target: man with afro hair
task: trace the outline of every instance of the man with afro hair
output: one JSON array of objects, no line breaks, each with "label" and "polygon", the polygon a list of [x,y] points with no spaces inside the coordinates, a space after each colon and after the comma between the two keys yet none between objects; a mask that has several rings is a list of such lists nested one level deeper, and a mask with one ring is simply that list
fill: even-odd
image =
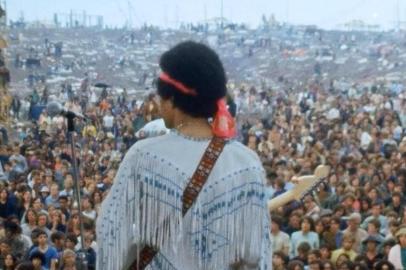
[{"label": "man with afro hair", "polygon": [[[269,219],[264,191],[265,181],[265,173],[257,154],[233,139],[235,135],[235,123],[226,106],[227,83],[226,74],[219,56],[211,49],[203,44],[187,40],[175,46],[163,54],[159,63],[161,71],[157,81],[157,103],[166,126],[170,130],[169,134],[139,141],[130,148],[120,166],[112,187],[102,205],[97,223],[97,270],[126,269],[151,269],[201,270],[206,269],[270,269],[271,247],[269,239]],[[205,184],[193,182],[196,169],[207,153],[211,157],[217,154],[218,158],[210,171],[204,170],[208,176]],[[222,148],[214,150],[209,147],[216,142],[221,142]],[[188,200],[188,194],[196,195],[194,200]],[[189,209],[187,201],[192,201]]]}]

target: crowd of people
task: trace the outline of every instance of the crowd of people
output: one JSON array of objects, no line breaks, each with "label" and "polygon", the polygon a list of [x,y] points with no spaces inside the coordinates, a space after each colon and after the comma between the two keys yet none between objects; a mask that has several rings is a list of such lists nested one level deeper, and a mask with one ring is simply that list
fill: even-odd
[{"label": "crowd of people", "polygon": [[312,174],[318,164],[328,164],[331,168],[330,174],[311,195],[306,196],[302,202],[295,202],[273,212],[271,234],[274,255],[273,260],[274,269],[405,269],[406,225],[405,191],[406,177],[406,138],[404,133],[406,114],[405,107],[406,99],[402,85],[391,82],[369,86],[355,85],[349,89],[337,89],[333,83],[325,85],[317,82],[308,83],[306,90],[301,89],[255,96],[255,92],[236,91],[236,100],[242,103],[242,107],[267,105],[273,109],[272,117],[245,119],[242,125],[242,133],[245,143],[260,156],[267,171],[268,186],[267,193],[270,199],[294,188],[300,175]]},{"label": "crowd of people", "polygon": [[[394,83],[374,85],[367,89],[356,85],[348,89],[340,89],[316,81],[308,84],[307,89],[281,91],[246,89],[242,88],[230,90],[234,101],[229,100],[230,108],[234,108],[239,126],[239,139],[260,156],[267,174],[268,184],[266,195],[271,199],[295,187],[297,176],[311,174],[318,164],[328,164],[331,168],[330,174],[313,193],[300,202],[296,201],[271,213],[272,219],[271,233],[274,269],[400,269],[405,264],[404,251],[406,244],[406,214],[404,190],[406,182],[406,140],[404,134],[406,123],[406,97],[401,86],[393,87]],[[81,249],[79,214],[84,222],[84,244],[89,269],[94,269],[96,256],[95,221],[102,201],[113,183],[116,171],[124,154],[136,141],[158,133],[138,132],[144,124],[159,118],[158,106],[152,93],[140,105],[124,94],[118,96],[104,95],[95,103],[79,104],[76,94],[64,104],[67,109],[87,114],[88,121],[76,121],[76,132],[82,212],[79,212],[74,193],[73,162],[63,116],[51,118],[44,109],[37,121],[18,125],[16,136],[0,146],[0,158],[2,165],[0,199],[0,215],[2,222],[0,253],[0,267],[13,270],[20,261],[31,261],[39,269],[76,269],[76,252]],[[267,114],[246,116],[242,111],[249,111],[261,106],[272,108]]]},{"label": "crowd of people", "polygon": [[1,142],[0,158],[2,165],[0,170],[1,188],[0,217],[2,221],[0,269],[14,269],[19,262],[30,261],[35,265],[35,269],[78,269],[76,263],[78,259],[75,252],[82,248],[80,235],[81,231],[79,217],[83,218],[84,244],[88,269],[95,269],[96,256],[95,221],[102,201],[112,184],[119,164],[126,150],[140,138],[144,136],[142,132],[137,139],[134,133],[147,121],[155,118],[156,104],[150,97],[151,107],[146,101],[141,109],[133,107],[134,103],[123,95],[116,99],[110,95],[94,104],[87,104],[83,111],[75,96],[64,104],[69,110],[86,113],[88,120],[76,122],[76,134],[81,200],[81,214],[78,204],[75,200],[73,162],[66,129],[66,122],[62,116],[51,118],[44,109],[38,119],[34,119],[30,122],[19,120],[18,115],[13,116],[17,127],[8,134],[8,143]]},{"label": "crowd of people", "polygon": [[[313,192],[301,201],[295,201],[272,212],[271,234],[273,257],[272,261],[273,269],[312,269],[406,269],[406,209],[405,205],[406,165],[406,91],[399,81],[376,81],[366,84],[341,85],[316,71],[316,76],[310,81],[290,80],[283,77],[277,78],[279,88],[237,85],[230,85],[228,105],[238,124],[238,139],[258,154],[266,171],[268,183],[265,193],[270,200],[296,187],[299,176],[311,174],[318,165],[325,164],[331,167],[329,175]],[[0,269],[24,269],[32,264],[35,269],[79,269],[81,250],[89,269],[95,269],[97,244],[95,224],[101,204],[113,183],[119,165],[125,153],[138,140],[168,132],[164,129],[145,131],[142,126],[159,119],[159,109],[153,93],[142,99],[130,96],[125,89],[119,94],[105,90],[98,96],[89,93],[89,77],[78,88],[65,84],[59,89],[35,88],[30,95],[30,107],[27,113],[20,110],[19,98],[15,97],[11,110],[14,126],[11,130],[2,129],[0,148]],[[86,120],[76,120],[76,145],[81,201],[80,213],[74,190],[75,186],[72,155],[64,116],[50,117],[44,107],[58,89],[66,109],[86,115]],[[83,228],[83,245],[80,236]]]}]

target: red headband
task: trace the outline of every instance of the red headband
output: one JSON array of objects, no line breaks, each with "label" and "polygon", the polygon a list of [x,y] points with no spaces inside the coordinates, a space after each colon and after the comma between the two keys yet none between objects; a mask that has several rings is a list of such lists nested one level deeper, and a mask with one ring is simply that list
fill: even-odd
[{"label": "red headband", "polygon": [[[214,135],[221,138],[231,138],[236,135],[235,122],[228,110],[227,105],[224,98],[222,98],[217,101],[217,112],[214,118],[212,125],[212,130]],[[197,92],[192,88],[186,86],[181,82],[177,80],[172,78],[166,73],[162,72],[159,77],[163,81],[171,85],[176,89],[186,95],[197,96]]]},{"label": "red headband", "polygon": [[197,92],[193,89],[186,86],[181,82],[174,79],[170,77],[167,73],[163,72],[162,72],[159,77],[161,80],[171,85],[181,92],[187,95],[197,96]]}]

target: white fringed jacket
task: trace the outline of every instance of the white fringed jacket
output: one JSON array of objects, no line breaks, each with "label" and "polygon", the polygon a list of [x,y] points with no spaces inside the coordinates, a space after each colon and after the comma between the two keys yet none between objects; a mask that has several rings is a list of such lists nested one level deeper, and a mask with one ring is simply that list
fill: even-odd
[{"label": "white fringed jacket", "polygon": [[[236,141],[228,141],[204,187],[193,206],[183,219],[181,212],[181,196],[186,185],[196,168],[210,140],[199,140],[185,137],[173,131],[166,135],[144,140],[137,143],[129,150],[120,167],[111,190],[103,203],[97,223],[97,239],[98,243],[97,262],[97,270],[125,270],[136,257],[140,247],[146,244],[160,247],[160,252],[147,269],[152,270],[200,270],[207,269],[226,270],[238,257],[257,265],[251,269],[271,270],[271,247],[269,237],[269,228],[270,218],[267,211],[264,191],[265,175],[261,164],[256,154]],[[163,228],[159,224],[169,215],[171,223]]]}]

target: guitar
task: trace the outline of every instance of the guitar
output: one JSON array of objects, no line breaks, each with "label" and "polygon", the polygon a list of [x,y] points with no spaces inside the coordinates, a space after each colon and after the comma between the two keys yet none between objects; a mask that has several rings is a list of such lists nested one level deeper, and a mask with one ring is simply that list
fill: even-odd
[{"label": "guitar", "polygon": [[297,177],[298,184],[292,189],[276,197],[268,202],[268,208],[270,212],[294,200],[302,200],[306,196],[316,189],[319,184],[327,177],[330,171],[330,167],[325,165],[319,165],[315,170],[313,175],[308,175]]}]

